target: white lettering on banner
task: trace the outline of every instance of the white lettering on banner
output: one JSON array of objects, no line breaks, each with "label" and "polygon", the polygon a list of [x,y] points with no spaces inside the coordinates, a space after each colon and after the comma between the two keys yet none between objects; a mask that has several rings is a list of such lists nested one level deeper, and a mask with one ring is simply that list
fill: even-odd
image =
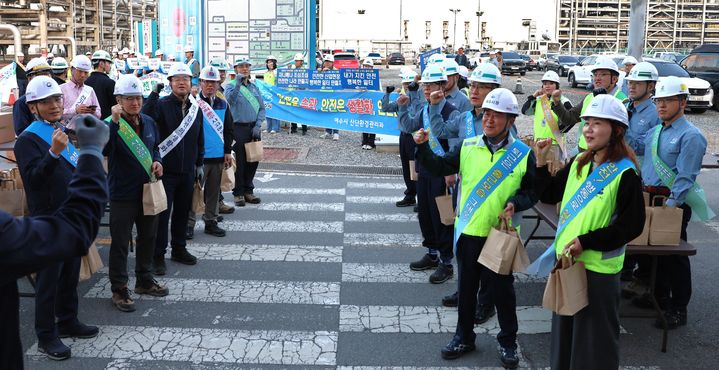
[{"label": "white lettering on banner", "polygon": [[196,117],[199,110],[196,99],[191,95],[188,96],[191,104],[189,111],[175,131],[159,144],[159,149],[160,155],[164,158],[166,154],[170,152],[184,137],[187,133],[192,125]]},{"label": "white lettering on banner", "polygon": [[217,114],[208,103],[201,99],[197,99],[196,101],[203,114],[207,119],[213,129],[220,138],[224,144],[223,129],[224,123]]},{"label": "white lettering on banner", "polygon": [[93,91],[91,87],[84,85],[86,86],[83,86],[82,90],[77,99],[73,105],[73,108],[77,109],[77,107],[85,102],[90,96],[92,92]]}]

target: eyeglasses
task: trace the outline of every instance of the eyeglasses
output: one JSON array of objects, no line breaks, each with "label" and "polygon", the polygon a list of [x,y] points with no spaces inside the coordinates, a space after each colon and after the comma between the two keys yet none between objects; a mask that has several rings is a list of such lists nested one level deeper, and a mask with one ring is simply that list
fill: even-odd
[{"label": "eyeglasses", "polygon": [[132,102],[134,101],[137,102],[142,102],[143,98],[142,96],[122,96],[121,99]]},{"label": "eyeglasses", "polygon": [[657,105],[666,105],[675,101],[679,101],[681,99],[678,97],[667,97],[665,98],[654,98],[654,103]]},{"label": "eyeglasses", "polygon": [[475,82],[474,82],[469,85],[470,90],[481,90],[479,89],[485,90],[489,90],[493,89],[493,86],[491,84],[487,84]]}]

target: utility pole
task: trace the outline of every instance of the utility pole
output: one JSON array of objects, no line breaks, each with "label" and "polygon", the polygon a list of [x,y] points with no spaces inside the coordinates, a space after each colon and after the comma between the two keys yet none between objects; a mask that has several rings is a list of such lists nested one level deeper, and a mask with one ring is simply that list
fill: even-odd
[{"label": "utility pole", "polygon": [[482,44],[481,23],[481,16],[484,14],[481,10],[481,0],[478,0],[478,6],[476,14],[477,18],[478,25],[477,26],[478,28],[477,39],[480,46],[477,48],[482,49]]},{"label": "utility pole", "polygon": [[644,50],[644,38],[646,22],[647,6],[647,0],[632,0],[630,10],[630,20],[628,38],[628,54],[640,60]]},{"label": "utility pole", "polygon": [[455,50],[457,49],[456,44],[456,21],[457,13],[461,11],[462,10],[458,8],[456,9],[450,9],[448,10],[454,13],[454,25],[453,44],[453,49]]}]

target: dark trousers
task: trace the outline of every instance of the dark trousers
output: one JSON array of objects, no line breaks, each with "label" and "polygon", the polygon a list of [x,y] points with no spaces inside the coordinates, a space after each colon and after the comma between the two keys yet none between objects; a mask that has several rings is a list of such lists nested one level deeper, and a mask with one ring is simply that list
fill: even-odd
[{"label": "dark trousers", "polygon": [[586,270],[587,278],[588,306],[581,310],[573,316],[560,316],[553,313],[550,352],[550,364],[552,370],[602,370],[619,369],[619,320],[620,274],[602,274]]},{"label": "dark trousers", "polygon": [[74,257],[59,263],[55,263],[44,269],[37,272],[36,283],[35,314],[35,329],[38,340],[44,342],[57,338],[56,317],[58,325],[72,325],[77,320],[78,304],[77,286],[78,282],[81,257]]},{"label": "dark trousers", "polygon": [[[296,133],[297,131],[297,123],[291,123],[291,131],[292,133]],[[306,132],[308,128],[306,124],[305,126],[303,123],[302,127],[302,131],[305,132]]]},{"label": "dark trousers", "polygon": [[476,336],[473,329],[480,279],[487,287],[496,308],[500,329],[496,339],[502,347],[517,348],[516,342],[518,327],[516,312],[516,298],[513,283],[514,279],[513,275],[498,275],[477,262],[486,238],[469,236],[462,234],[457,241],[457,261],[459,272],[458,319],[456,333],[463,343],[473,343]]},{"label": "dark trousers", "polygon": [[[669,256],[658,256],[657,277],[655,295],[660,303],[669,301],[671,309],[685,311],[690,300],[692,291],[691,268],[688,256],[671,255]],[[692,215],[692,210],[686,203],[679,207],[684,210],[680,238],[685,241],[687,240],[687,227]]]},{"label": "dark trousers", "polygon": [[173,250],[178,249],[185,248],[186,244],[185,236],[188,219],[188,212],[190,211],[193,193],[194,173],[179,174],[173,173],[164,173],[162,179],[163,184],[167,197],[168,209],[160,213],[157,229],[157,234],[154,253],[155,257],[164,256],[167,248],[168,240],[168,225],[170,228],[169,233],[171,237],[170,243]]},{"label": "dark trousers", "polygon": [[418,218],[423,239],[423,246],[430,249],[430,254],[434,254],[439,253],[440,260],[444,263],[449,264],[453,257],[452,245],[453,239],[453,226],[442,225],[435,197],[445,194],[445,182],[444,177],[429,177],[425,175],[419,175],[417,183],[417,194]]},{"label": "dark trousers", "polygon": [[127,263],[129,245],[131,241],[133,225],[137,227],[135,274],[137,278],[136,286],[152,281],[152,263],[155,247],[158,222],[159,217],[155,215],[151,216],[144,216],[142,200],[134,201],[111,201],[110,214],[110,231],[112,240],[109,255],[109,277],[111,284],[111,290],[115,292],[127,285],[128,279]]},{"label": "dark trousers", "polygon": [[20,338],[19,323],[19,300],[17,283],[14,281],[0,285],[0,317],[4,318],[0,322],[0,363],[3,369],[12,370],[23,370],[23,352]]},{"label": "dark trousers", "polygon": [[368,145],[374,148],[376,147],[375,142],[376,134],[362,133],[362,145]]},{"label": "dark trousers", "polygon": [[237,196],[241,196],[247,193],[253,193],[254,187],[253,180],[256,173],[259,162],[247,162],[244,144],[252,141],[252,130],[251,126],[242,124],[234,124],[234,130],[235,144],[233,148],[235,152],[237,165],[235,175],[235,187],[233,190],[233,195]]},{"label": "dark trousers", "polygon": [[415,198],[417,193],[416,186],[416,181],[411,180],[410,174],[409,161],[414,160],[415,143],[411,134],[405,133],[400,133],[399,140],[399,147],[403,178],[406,186],[406,189],[404,193],[406,198]]},{"label": "dark trousers", "polygon": [[[205,212],[202,216],[203,221],[216,221],[219,214],[219,205],[221,194],[221,184],[222,174],[224,170],[224,163],[204,163],[204,181],[203,188],[205,207]],[[188,214],[188,228],[195,228],[197,215],[191,210]]]}]

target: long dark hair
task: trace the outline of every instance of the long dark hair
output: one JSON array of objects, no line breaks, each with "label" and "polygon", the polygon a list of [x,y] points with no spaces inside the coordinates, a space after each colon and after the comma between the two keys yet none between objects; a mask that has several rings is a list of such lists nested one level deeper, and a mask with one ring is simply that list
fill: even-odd
[{"label": "long dark hair", "polygon": [[[640,169],[635,152],[627,144],[624,139],[624,137],[626,130],[622,124],[613,120],[608,120],[612,127],[612,133],[608,144],[605,150],[606,150],[605,162],[616,162],[626,157],[628,157],[634,164],[638,172]],[[578,156],[577,176],[581,176],[582,167],[593,160],[594,154],[592,151],[588,150]]]}]

